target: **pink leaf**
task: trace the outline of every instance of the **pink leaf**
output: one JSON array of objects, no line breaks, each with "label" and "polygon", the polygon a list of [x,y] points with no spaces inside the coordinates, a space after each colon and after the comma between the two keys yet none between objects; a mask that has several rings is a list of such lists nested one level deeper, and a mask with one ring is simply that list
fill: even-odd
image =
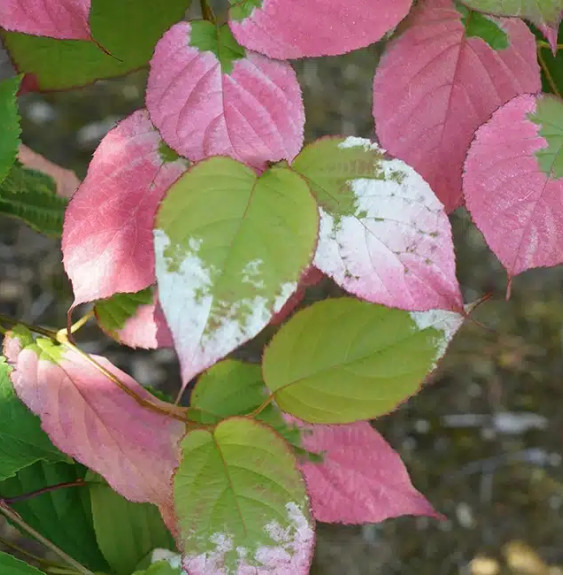
[{"label": "pink leaf", "polygon": [[8,30],[32,35],[45,36],[60,39],[90,39],[89,15],[90,9],[90,0],[0,0],[0,27]]},{"label": "pink leaf", "polygon": [[273,58],[286,59],[342,54],[371,44],[381,39],[383,35],[394,28],[409,12],[413,0],[348,0],[344,2],[336,0],[263,0],[248,14],[248,4],[255,6],[255,2],[244,1],[231,8],[229,24],[238,42],[251,49]]},{"label": "pink leaf", "polygon": [[155,282],[152,230],[156,208],[168,188],[188,167],[184,159],[173,159],[165,148],[158,133],[149,120],[147,112],[143,110],[136,112],[122,122],[105,137],[96,151],[90,164],[87,177],[73,197],[66,212],[62,243],[65,269],[72,282],[75,296],[74,305],[108,297],[116,293],[128,293],[140,291]]},{"label": "pink leaf", "polygon": [[496,112],[490,121],[480,128],[470,149],[465,166],[464,183],[467,205],[476,224],[483,233],[488,244],[507,270],[510,278],[530,268],[563,264],[563,167],[561,145],[563,138],[563,102],[555,97],[524,95],[514,99]]},{"label": "pink leaf", "polygon": [[[14,369],[11,376],[17,394],[30,410],[40,417],[43,428],[58,448],[103,476],[114,489],[131,501],[152,503],[167,508],[171,503],[171,477],[178,464],[177,444],[185,432],[185,423],[163,413],[159,413],[142,406],[78,353],[61,347],[45,339],[30,344],[13,331],[5,338],[4,349],[7,359]],[[124,385],[142,399],[162,408],[171,407],[153,397],[131,378],[102,357],[92,356],[95,361],[119,379]]]},{"label": "pink leaf", "polygon": [[137,308],[135,313],[125,321],[125,324],[120,329],[114,330],[108,329],[103,322],[98,321],[99,326],[106,334],[115,339],[120,343],[133,348],[153,349],[173,347],[173,340],[165,318],[159,302],[157,293],[155,289],[152,303],[141,305]]},{"label": "pink leaf", "polygon": [[57,192],[59,196],[70,198],[80,185],[80,181],[74,172],[51,162],[44,157],[24,145],[20,145],[18,155],[18,160],[25,166],[33,170],[40,171],[52,177],[56,184]]},{"label": "pink leaf", "polygon": [[[183,23],[172,27],[158,43],[152,60],[147,92],[147,105],[151,118],[169,145],[179,153],[194,161],[217,155],[227,155],[253,166],[262,167],[266,161],[291,160],[299,151],[303,142],[304,112],[300,88],[293,70],[288,63],[275,62],[237,46],[228,29],[223,27],[219,34],[209,22]],[[216,50],[221,59],[200,40],[211,33],[215,34]],[[229,50],[235,51],[232,59],[225,60]],[[196,47],[200,42],[205,48]]]},{"label": "pink leaf", "polygon": [[407,162],[424,177],[450,212],[462,204],[462,166],[474,132],[500,106],[519,94],[538,91],[541,85],[536,53],[535,38],[523,22],[515,19],[499,19],[499,24],[508,35],[509,47],[496,51],[480,37],[466,37],[461,14],[450,0],[425,0],[413,12],[410,25],[402,35],[390,43],[377,69],[374,84],[374,102],[373,109],[378,137],[382,145],[393,155]]},{"label": "pink leaf", "polygon": [[399,456],[368,422],[358,422],[346,425],[311,425],[298,422],[303,427],[302,436],[303,447],[312,453],[323,454],[323,463],[308,461],[301,463],[300,468],[304,475],[315,518],[321,522],[350,524],[377,523],[386,519],[403,515],[420,515],[440,517],[425,498],[412,485],[406,469]]},{"label": "pink leaf", "polygon": [[558,49],[558,37],[559,25],[561,21],[561,14],[558,22],[551,25],[547,24],[542,24],[538,27],[548,41],[552,50],[554,57],[557,53]]}]

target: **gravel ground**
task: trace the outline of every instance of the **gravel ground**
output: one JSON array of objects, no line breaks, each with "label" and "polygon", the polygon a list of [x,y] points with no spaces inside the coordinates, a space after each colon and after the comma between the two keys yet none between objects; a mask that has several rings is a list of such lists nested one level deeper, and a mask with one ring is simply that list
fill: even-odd
[{"label": "gravel ground", "polygon": [[[500,574],[555,575],[563,564],[563,480],[561,460],[563,369],[561,337],[563,271],[559,269],[532,271],[514,281],[511,301],[504,301],[506,279],[496,259],[488,251],[464,210],[453,215],[458,252],[459,276],[468,302],[492,292],[494,298],[477,309],[474,322],[468,323],[456,337],[443,364],[418,396],[374,424],[403,456],[415,484],[447,519],[441,521],[409,517],[361,527],[320,525],[313,575],[401,575]],[[24,143],[82,176],[99,139],[115,122],[141,106],[145,74],[137,73],[125,79],[101,83],[74,92],[24,96],[22,103]],[[16,222],[0,217],[0,311],[30,322],[61,326],[72,295],[62,269],[59,242],[41,237]],[[298,62],[296,68],[302,82],[308,115],[307,140],[329,134],[372,136],[371,79],[378,52],[370,48],[344,57]],[[85,350],[103,353],[142,382],[167,388],[178,384],[177,369],[172,351],[134,352],[118,347],[93,328],[87,328],[80,338]],[[250,357],[258,355],[264,338],[259,338],[242,351]]]}]

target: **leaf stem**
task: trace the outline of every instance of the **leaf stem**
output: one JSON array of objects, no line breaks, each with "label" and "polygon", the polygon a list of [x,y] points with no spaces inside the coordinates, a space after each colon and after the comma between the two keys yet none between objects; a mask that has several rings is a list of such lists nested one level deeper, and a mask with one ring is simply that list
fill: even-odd
[{"label": "leaf stem", "polygon": [[86,482],[80,478],[74,481],[62,483],[46,487],[30,492],[16,496],[8,498],[3,499],[4,503],[11,505],[19,502],[28,500],[40,495],[61,489],[73,487],[81,487],[86,485]]},{"label": "leaf stem", "polygon": [[256,418],[274,399],[274,394],[272,394],[267,397],[265,401],[253,411],[246,415],[245,417],[252,418]]},{"label": "leaf stem", "polygon": [[[537,42],[538,46],[542,47],[543,48],[551,49],[551,45],[547,42],[546,41],[538,40]],[[563,44],[556,44],[556,50],[563,49]]]},{"label": "leaf stem", "polygon": [[94,575],[94,573],[84,566],[79,563],[61,549],[38,532],[25,522],[18,513],[9,507],[4,500],[0,500],[0,513],[20,528],[59,556],[62,559],[70,566],[82,575]]},{"label": "leaf stem", "polygon": [[47,337],[56,341],[58,333],[52,330],[29,324],[25,322],[0,314],[0,322],[8,323],[9,325],[13,327],[17,325],[21,325],[33,332]]},{"label": "leaf stem", "polygon": [[61,330],[58,335],[58,342],[79,355],[115,384],[118,388],[131,397],[141,406],[153,411],[176,419],[183,422],[186,422],[186,408],[179,407],[175,405],[162,402],[159,406],[154,402],[141,397],[126,385],[116,376],[89,355],[70,342],[67,338],[66,330]]},{"label": "leaf stem", "polygon": [[216,24],[216,20],[215,15],[210,5],[209,5],[207,0],[200,0],[201,10],[203,18],[208,21],[215,25]]},{"label": "leaf stem", "polygon": [[71,325],[69,329],[65,328],[62,329],[57,332],[57,341],[61,341],[59,338],[66,336],[69,332],[73,334],[80,330],[91,318],[95,317],[95,313],[93,309],[86,314],[73,324]]},{"label": "leaf stem", "polygon": [[[48,568],[65,570],[68,574],[70,571],[64,568],[64,566],[60,564],[54,563],[38,556],[23,548],[10,541],[0,538],[0,544],[5,547],[19,554],[27,557],[31,560],[42,566],[43,570]],[[77,573],[73,569],[72,573]]]}]

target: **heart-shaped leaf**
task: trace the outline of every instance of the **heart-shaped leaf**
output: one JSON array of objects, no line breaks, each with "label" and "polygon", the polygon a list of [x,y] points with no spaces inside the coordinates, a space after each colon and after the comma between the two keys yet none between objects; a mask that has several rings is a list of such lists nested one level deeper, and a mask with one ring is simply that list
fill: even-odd
[{"label": "heart-shaped leaf", "polygon": [[255,166],[263,167],[266,161],[291,160],[301,150],[305,117],[300,88],[294,71],[288,63],[272,61],[258,54],[248,52],[235,41],[228,27],[217,28],[208,21],[190,23],[183,22],[172,27],[158,43],[152,60],[147,92],[147,106],[152,119],[167,143],[179,153],[193,161],[197,161],[215,155],[226,155]]},{"label": "heart-shaped leaf", "polygon": [[315,248],[318,225],[317,207],[304,180],[287,168],[271,168],[258,177],[252,169],[229,158],[214,158],[197,164],[171,187],[158,212],[155,228],[156,269],[160,299],[180,359],[184,383],[260,332],[296,289],[302,272],[310,263]]},{"label": "heart-shaped leaf", "polygon": [[410,310],[425,310],[437,308],[460,310],[463,304],[455,272],[455,256],[449,220],[442,205],[425,181],[411,168],[399,160],[386,160],[382,149],[368,140],[357,138],[326,138],[305,147],[291,166],[307,180],[321,209],[321,221],[319,242],[314,261],[315,266],[331,277],[343,288],[369,301]]},{"label": "heart-shaped leaf", "polygon": [[183,459],[174,477],[174,498],[179,527],[179,541],[184,557],[184,568],[192,575],[235,575],[241,573],[292,575],[308,575],[314,543],[314,530],[303,480],[296,468],[296,462],[286,443],[271,429],[247,418],[231,418],[220,423],[212,432],[200,430],[189,432],[181,444]]}]

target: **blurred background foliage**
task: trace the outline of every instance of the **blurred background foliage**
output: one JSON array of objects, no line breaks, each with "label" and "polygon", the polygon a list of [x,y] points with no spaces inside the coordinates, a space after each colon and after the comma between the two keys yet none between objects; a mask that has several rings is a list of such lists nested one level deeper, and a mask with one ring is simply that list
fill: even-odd
[{"label": "blurred background foliage", "polygon": [[[561,448],[563,424],[562,269],[534,270],[514,280],[511,300],[505,301],[506,275],[463,209],[452,215],[458,260],[458,272],[467,302],[491,293],[491,300],[481,305],[456,337],[442,365],[417,397],[374,424],[404,459],[415,485],[447,519],[442,521],[407,517],[365,527],[320,525],[313,575],[553,575],[563,573],[563,492]],[[70,92],[25,95],[20,99],[24,144],[83,177],[98,142],[115,123],[143,105],[146,70]],[[0,312],[28,322],[62,326],[73,295],[62,268],[59,242],[38,235],[17,222],[0,216]],[[306,141],[330,134],[374,137],[371,113],[371,84],[381,45],[340,57],[297,61],[295,65],[303,89],[307,114]],[[178,386],[178,373],[173,351],[135,352],[117,346],[92,326],[81,333],[80,343],[86,351],[104,354],[143,383],[171,390]],[[240,355],[258,358],[264,336],[244,347]],[[308,294],[309,301],[329,294],[335,288],[328,282]],[[0,55],[0,76],[12,74],[5,55]]]}]

